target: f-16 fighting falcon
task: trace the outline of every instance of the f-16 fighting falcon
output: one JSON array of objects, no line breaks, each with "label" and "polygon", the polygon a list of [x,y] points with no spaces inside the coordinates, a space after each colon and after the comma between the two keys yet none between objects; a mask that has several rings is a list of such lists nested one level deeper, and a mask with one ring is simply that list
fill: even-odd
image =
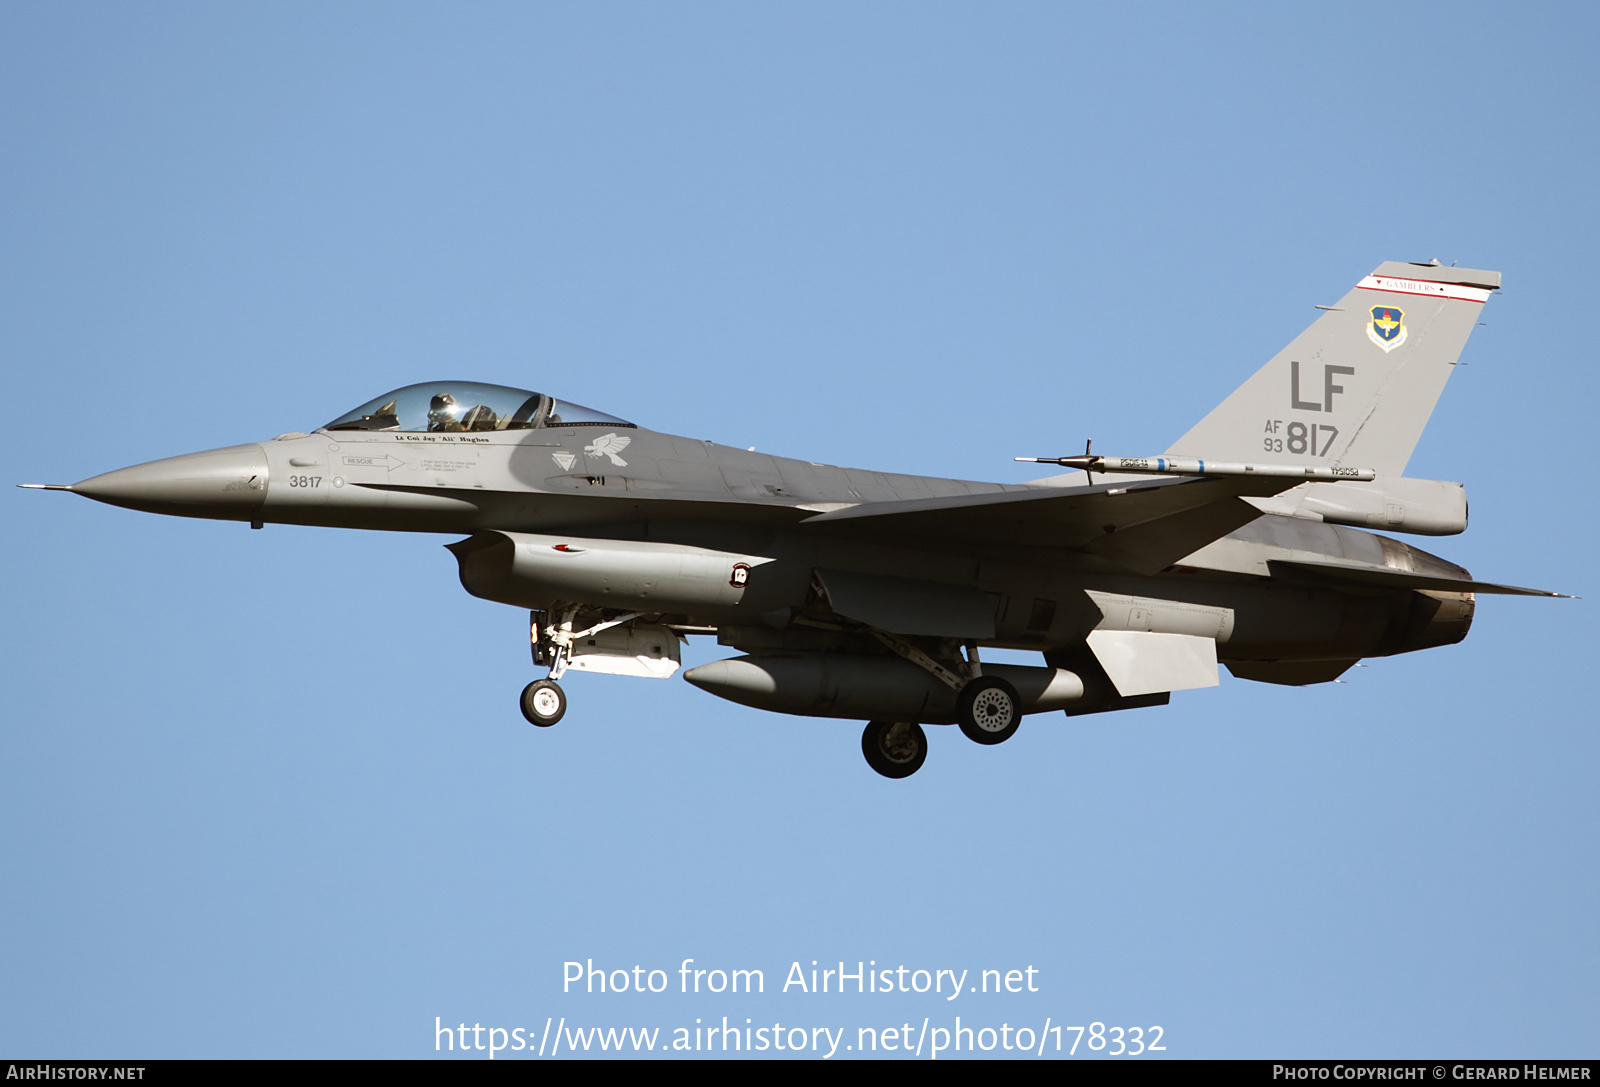
[{"label": "f-16 fighting falcon", "polygon": [[[1464,568],[1373,530],[1435,536],[1464,531],[1468,504],[1461,484],[1405,477],[1405,466],[1484,304],[1502,280],[1497,272],[1390,262],[1379,267],[1160,456],[1017,457],[1079,470],[1015,485],[891,474],[775,457],[655,431],[541,392],[460,381],[426,382],[387,392],[315,430],[115,470],[72,485],[36,485],[146,512],[249,522],[446,533],[469,594],[529,610],[533,665],[548,672],[522,691],[521,711],[534,726],[554,726],[568,710],[560,679],[568,670],[660,679],[674,675],[687,635],[712,636],[738,654],[684,672],[696,688],[758,710],[867,721],[861,742],[868,765],[891,779],[913,775],[928,754],[924,725],[952,723],[979,745],[1004,743],[1027,715],[1059,711],[1069,716],[1165,705],[1173,692],[1218,685],[1219,662],[1239,678],[1294,686],[1332,681],[1361,659],[1458,643],[1468,634],[1477,593],[1559,595],[1474,580]],[[1038,666],[984,663],[981,650],[995,647],[1041,653]]]}]

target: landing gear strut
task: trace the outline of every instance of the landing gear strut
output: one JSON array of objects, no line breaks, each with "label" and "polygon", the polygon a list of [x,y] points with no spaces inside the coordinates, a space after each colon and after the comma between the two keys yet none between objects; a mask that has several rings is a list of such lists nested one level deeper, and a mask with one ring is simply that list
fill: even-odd
[{"label": "landing gear strut", "polygon": [[524,689],[520,702],[522,713],[534,725],[546,728],[560,720],[567,707],[567,697],[557,682],[572,663],[575,645],[585,638],[639,618],[640,612],[630,612],[603,619],[581,630],[574,630],[575,621],[581,609],[578,605],[553,604],[548,611],[530,611],[529,635],[534,666],[549,667],[548,678],[531,683]]},{"label": "landing gear strut", "polygon": [[916,772],[926,759],[928,748],[927,739],[920,725],[913,722],[872,721],[867,724],[862,737],[862,747],[867,763],[877,772],[886,777],[895,779],[908,777]]},{"label": "landing gear strut", "polygon": [[541,632],[540,621],[546,615],[538,611],[530,612],[530,644],[535,665],[549,667],[548,678],[529,683],[522,692],[519,703],[522,714],[532,725],[549,728],[561,719],[567,708],[567,696],[556,681],[564,672],[570,659],[573,637],[572,624],[577,611],[576,607],[569,607],[549,616],[553,621]]},{"label": "landing gear strut", "polygon": [[869,632],[900,656],[925,670],[957,693],[957,719],[963,733],[976,742],[986,745],[999,744],[1010,738],[1018,729],[1022,712],[1020,698],[1015,688],[1002,678],[983,676],[976,641],[966,641],[966,661],[955,670],[946,667],[912,642],[901,636],[869,627]]}]

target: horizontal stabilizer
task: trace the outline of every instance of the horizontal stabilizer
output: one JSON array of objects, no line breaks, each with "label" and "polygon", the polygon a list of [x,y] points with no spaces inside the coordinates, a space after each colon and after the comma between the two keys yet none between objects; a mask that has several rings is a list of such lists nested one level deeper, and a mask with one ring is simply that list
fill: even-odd
[{"label": "horizontal stabilizer", "polygon": [[1562,598],[1571,598],[1566,594],[1501,584],[1415,573],[1379,566],[1309,561],[1272,559],[1267,562],[1273,577],[1287,578],[1291,577],[1365,585],[1382,588],[1506,595],[1521,595]]},{"label": "horizontal stabilizer", "polygon": [[1219,682],[1215,640],[1198,636],[1137,631],[1094,630],[1087,635],[1088,645],[1119,694],[1124,697],[1217,686]]}]

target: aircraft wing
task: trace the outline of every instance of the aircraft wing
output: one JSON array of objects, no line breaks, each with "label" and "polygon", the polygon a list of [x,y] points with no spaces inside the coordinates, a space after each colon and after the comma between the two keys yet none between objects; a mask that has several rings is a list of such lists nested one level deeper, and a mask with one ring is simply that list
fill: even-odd
[{"label": "aircraft wing", "polygon": [[972,495],[859,505],[810,517],[800,525],[829,533],[875,540],[942,540],[982,546],[1015,546],[1079,550],[1140,573],[1155,573],[1261,515],[1241,497],[1267,497],[1293,487],[1303,479],[1243,477],[1165,477],[1133,480],[1121,479],[1086,487],[1042,487]]}]

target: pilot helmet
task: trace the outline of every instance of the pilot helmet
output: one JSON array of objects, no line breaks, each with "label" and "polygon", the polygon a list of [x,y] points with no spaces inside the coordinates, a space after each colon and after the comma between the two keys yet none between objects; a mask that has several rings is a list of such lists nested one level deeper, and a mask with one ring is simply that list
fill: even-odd
[{"label": "pilot helmet", "polygon": [[428,412],[428,427],[429,431],[460,430],[461,425],[457,418],[459,411],[458,402],[454,396],[446,392],[433,395]]}]

